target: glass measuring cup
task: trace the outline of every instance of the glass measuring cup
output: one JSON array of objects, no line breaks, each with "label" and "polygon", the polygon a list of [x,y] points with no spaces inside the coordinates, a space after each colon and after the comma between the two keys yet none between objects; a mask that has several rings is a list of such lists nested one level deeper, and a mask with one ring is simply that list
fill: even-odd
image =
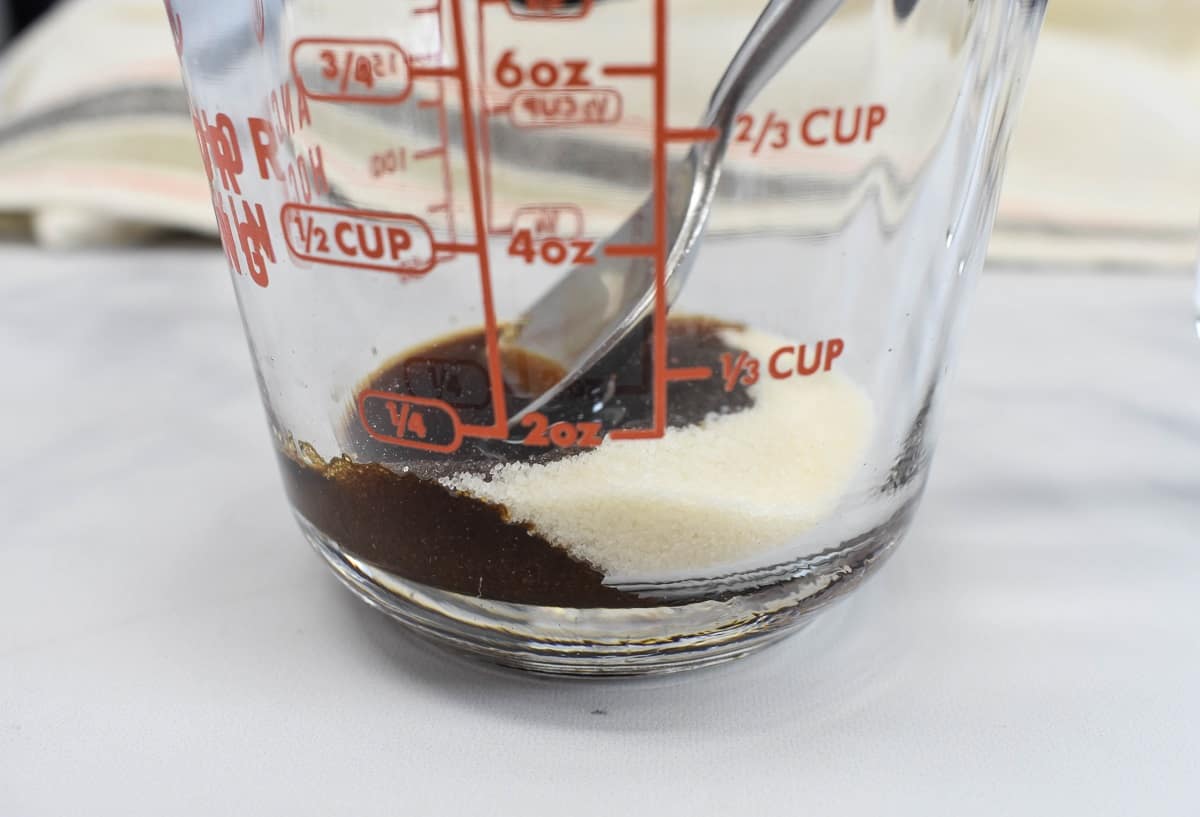
[{"label": "glass measuring cup", "polygon": [[[521,410],[564,374],[558,363],[501,343],[507,328],[572,268],[636,262],[658,283],[666,278],[666,181],[696,140],[714,138],[700,123],[711,90],[764,4],[751,0],[168,0],[167,6],[222,237],[289,498],[306,537],[354,592],[435,640],[511,665],[571,675],[675,670],[737,657],[790,631],[859,584],[904,536],[924,485],[964,299],[983,260],[1014,110],[1045,0],[848,0],[737,118],[710,217],[685,286],[671,304],[658,291],[651,314],[603,361],[535,413]],[[650,195],[657,209],[618,247],[604,242]]]}]

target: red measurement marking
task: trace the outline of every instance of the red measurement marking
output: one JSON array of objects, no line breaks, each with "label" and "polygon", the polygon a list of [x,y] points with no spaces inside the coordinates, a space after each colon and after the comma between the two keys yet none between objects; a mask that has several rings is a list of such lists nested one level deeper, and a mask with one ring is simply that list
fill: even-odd
[{"label": "red measurement marking", "polygon": [[183,48],[183,28],[180,15],[174,11],[171,0],[164,0],[165,9],[167,14],[177,56],[181,56]]},{"label": "red measurement marking", "polygon": [[[402,173],[407,170],[408,156],[407,149],[402,146],[397,148],[393,148],[373,154],[368,161],[368,171],[371,178],[376,178],[397,173]],[[413,155],[414,159],[419,157]]]},{"label": "red measurement marking", "polygon": [[280,219],[289,249],[298,257],[311,262],[387,272],[417,275],[427,272],[434,266],[435,245],[429,228],[421,219],[410,215],[322,207],[290,203],[281,208]]},{"label": "red measurement marking", "polygon": [[252,14],[253,27],[257,42],[261,45],[264,41],[265,37],[265,17],[264,0],[252,0],[253,3]]},{"label": "red measurement marking", "polygon": [[411,59],[414,66],[418,63],[440,63],[443,52],[442,7],[441,0],[435,0],[435,2],[425,6],[416,7],[411,10],[412,15],[419,18],[425,15],[433,15],[433,21],[436,25],[436,31],[429,31],[424,39],[434,47],[433,51],[421,54],[410,54]]},{"label": "red measurement marking", "polygon": [[323,38],[300,38],[293,43],[290,56],[291,71],[298,90],[310,99],[371,104],[392,104],[404,101],[411,94],[414,75],[428,74],[430,69],[414,70],[408,56],[394,41],[379,39]]},{"label": "red measurement marking", "polygon": [[752,386],[758,382],[760,373],[760,363],[756,358],[750,357],[746,351],[736,353],[736,357],[733,352],[724,353],[720,356],[722,381],[726,392],[732,392],[739,383],[743,386]]},{"label": "red measurement marking", "polygon": [[441,66],[413,66],[411,74],[413,79],[432,78],[457,78],[459,69],[455,67]]},{"label": "red measurement marking", "polygon": [[543,413],[533,412],[522,419],[520,425],[531,430],[521,444],[533,447],[548,447],[552,445],[559,448],[590,447],[598,447],[603,441],[603,425],[599,422],[569,422],[565,421],[549,424],[548,418]]},{"label": "red measurement marking", "polygon": [[[455,212],[451,204],[453,197],[453,187],[449,153],[444,150],[442,166],[442,179],[446,208],[446,225],[450,244],[456,243],[457,239]],[[443,146],[447,144],[449,137],[448,118],[445,103],[445,92],[443,86],[439,80],[438,89],[438,109],[439,137]]]},{"label": "red measurement marking", "polygon": [[601,72],[611,76],[651,76],[654,80],[653,98],[654,110],[653,194],[654,198],[653,241],[655,271],[652,352],[653,374],[653,423],[651,428],[614,430],[610,435],[613,439],[654,439],[664,436],[667,423],[667,299],[666,284],[668,219],[667,214],[667,151],[670,130],[667,124],[667,85],[663,67],[667,58],[667,0],[654,0],[654,58],[651,65],[608,65]]},{"label": "red measurement marking", "polygon": [[[462,126],[465,156],[471,193],[475,237],[480,246],[478,252],[490,385],[492,395],[503,395],[503,374],[500,353],[488,248],[485,240],[487,235],[481,174],[478,161],[477,124],[474,107],[475,99],[463,63],[467,53],[462,0],[450,0],[454,33],[454,51],[459,62],[455,71],[460,87]],[[463,430],[476,436],[504,439],[507,435],[508,417],[504,399],[493,399],[494,423],[490,426],[470,426]]]},{"label": "red measurement marking", "polygon": [[768,135],[773,133],[774,137],[770,144],[771,149],[778,150],[787,147],[789,143],[788,122],[777,119],[774,112],[769,112],[760,127],[752,114],[742,114],[737,117],[737,132],[735,138],[735,143],[751,145],[751,155],[758,155],[766,142]]},{"label": "red measurement marking", "polygon": [[695,128],[691,129],[667,129],[665,137],[668,141],[689,143],[690,142],[706,142],[716,140],[720,135],[720,130],[717,128]]},{"label": "red measurement marking", "polygon": [[556,89],[552,90],[525,90],[514,95],[509,111],[509,116],[514,126],[524,128],[557,127],[564,126],[610,124],[619,120],[622,112],[622,98],[615,89]]},{"label": "red measurement marking", "polygon": [[803,344],[783,346],[773,352],[768,359],[767,370],[773,379],[787,379],[795,376],[806,377],[822,371],[829,372],[837,359],[845,351],[845,343],[840,337],[819,341],[815,345]]},{"label": "red measurement marking", "polygon": [[510,15],[519,20],[544,21],[573,21],[585,17],[591,9],[592,0],[583,0],[577,4],[569,4],[561,0],[525,0],[520,5],[514,0],[481,0],[480,6],[485,2],[503,2]]},{"label": "red measurement marking", "polygon": [[529,232],[536,241],[545,238],[574,239],[582,235],[584,223],[582,210],[578,206],[569,204],[548,204],[521,207],[514,212],[512,223],[512,232],[524,230]]},{"label": "red measurement marking", "polygon": [[887,108],[882,105],[859,106],[849,109],[842,106],[834,109],[820,108],[811,111],[800,120],[799,127],[800,140],[805,144],[816,148],[833,142],[842,146],[857,142],[870,143],[876,130],[883,125],[887,117]]},{"label": "red measurement marking", "polygon": [[748,146],[751,154],[757,157],[763,149],[775,152],[799,146],[814,148],[830,145],[848,145],[858,143],[870,143],[878,130],[887,121],[887,108],[882,105],[860,105],[852,107],[815,108],[794,121],[771,110],[765,116],[747,113],[737,116],[734,140],[735,144]]},{"label": "red measurement marking", "polygon": [[554,60],[541,59],[525,64],[517,59],[516,49],[508,49],[502,53],[495,66],[494,79],[501,88],[515,89],[523,85],[529,85],[541,88],[584,88],[592,85],[588,75],[589,61],[572,59]]},{"label": "red measurement marking", "polygon": [[[453,191],[449,153],[446,147],[449,140],[449,132],[448,119],[445,102],[445,89],[442,78],[437,78],[437,97],[418,100],[418,106],[422,108],[435,108],[438,112],[438,131],[439,143],[438,147],[414,154],[414,159],[423,159],[427,157],[439,156],[442,161],[441,173],[444,199],[436,211],[431,207],[428,212],[444,212],[450,244],[457,242],[457,236],[454,209],[449,205],[453,199]],[[446,260],[445,256],[438,260]],[[440,9],[440,2],[436,8]]]},{"label": "red measurement marking", "polygon": [[611,64],[602,67],[601,71],[604,76],[657,76],[659,68],[655,65],[635,64]]},{"label": "red measurement marking", "polygon": [[666,372],[667,378],[670,382],[707,380],[711,378],[713,374],[712,368],[707,367],[691,367],[687,368],[670,369]]},{"label": "red measurement marking", "polygon": [[358,414],[361,425],[372,438],[388,444],[442,453],[452,453],[460,448],[464,434],[464,427],[453,407],[441,400],[377,391],[364,391],[358,397]]},{"label": "red measurement marking", "polygon": [[739,384],[746,387],[755,385],[762,377],[768,376],[777,380],[811,376],[821,372],[829,372],[846,348],[842,338],[831,338],[811,344],[784,345],[773,351],[765,363],[744,351],[736,353],[728,352],[720,356],[721,376],[725,391],[732,392]]},{"label": "red measurement marking", "polygon": [[469,254],[477,254],[482,251],[480,246],[476,244],[454,243],[435,243],[434,247],[436,251],[454,254],[460,253]]},{"label": "red measurement marking", "polygon": [[486,205],[484,220],[489,234],[498,231],[494,221],[495,206],[492,173],[490,127],[489,117],[495,113],[488,105],[488,68],[485,17],[484,7],[486,2],[503,4],[503,0],[481,0],[476,5],[476,20],[478,59],[478,85],[483,117],[481,140],[483,166],[483,199]]},{"label": "red measurement marking", "polygon": [[508,255],[521,258],[526,264],[532,264],[538,260],[553,266],[569,263],[574,266],[596,264],[596,258],[594,254],[595,242],[590,240],[573,240],[567,241],[555,238],[544,238],[539,241],[535,240],[529,229],[514,230],[508,249]]},{"label": "red measurement marking", "polygon": [[654,258],[657,254],[657,249],[655,245],[651,244],[609,244],[604,249],[604,254],[611,257],[647,257]]},{"label": "red measurement marking", "polygon": [[657,428],[647,428],[645,429],[615,429],[608,435],[615,440],[628,440],[651,439],[661,438],[665,433]]},{"label": "red measurement marking", "polygon": [[668,109],[667,84],[664,69],[668,57],[667,36],[667,11],[666,0],[655,0],[655,30],[654,63],[657,69],[654,87],[655,123],[654,178],[654,195],[655,199],[654,232],[657,255],[655,262],[655,287],[653,341],[654,391],[654,433],[660,437],[664,435],[667,427],[667,303],[666,272],[668,260],[667,236],[668,232],[667,143],[668,126],[666,118]]}]

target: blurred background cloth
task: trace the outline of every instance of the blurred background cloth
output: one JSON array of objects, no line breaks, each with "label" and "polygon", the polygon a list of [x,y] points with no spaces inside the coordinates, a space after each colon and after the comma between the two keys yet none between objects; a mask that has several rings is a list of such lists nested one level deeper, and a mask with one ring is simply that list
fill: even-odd
[{"label": "blurred background cloth", "polygon": [[[1195,262],[1200,223],[1200,1],[1184,0],[1051,0],[1014,142],[991,250],[993,259],[1054,264],[1184,266]],[[160,0],[65,0],[0,53],[0,226],[29,231],[41,243],[56,246],[137,241],[169,228],[215,236],[215,226],[169,31]]]}]

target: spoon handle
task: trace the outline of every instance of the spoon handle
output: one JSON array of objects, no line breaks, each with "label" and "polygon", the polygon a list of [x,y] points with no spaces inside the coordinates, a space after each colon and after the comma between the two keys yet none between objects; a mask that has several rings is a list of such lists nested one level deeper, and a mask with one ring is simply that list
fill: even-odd
[{"label": "spoon handle", "polygon": [[842,4],[843,0],[770,0],[735,55],[710,98],[707,120],[714,123],[730,122],[755,97],[793,55],[833,14]]}]

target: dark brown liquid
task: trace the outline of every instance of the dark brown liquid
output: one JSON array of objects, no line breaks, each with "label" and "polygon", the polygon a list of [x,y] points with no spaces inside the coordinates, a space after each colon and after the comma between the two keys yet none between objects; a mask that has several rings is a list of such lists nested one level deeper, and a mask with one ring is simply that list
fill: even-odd
[{"label": "dark brown liquid", "polygon": [[[430,586],[471,596],[524,604],[588,608],[655,606],[663,602],[606,587],[601,573],[520,524],[509,522],[504,508],[447,489],[436,482],[436,477],[469,470],[482,473],[501,462],[538,462],[581,453],[587,449],[525,446],[528,429],[517,429],[509,440],[465,439],[456,453],[445,454],[389,445],[369,436],[355,415],[347,420],[344,437],[349,453],[325,463],[311,451],[283,450],[280,459],[288,494],[296,510],[349,554],[391,573]],[[449,337],[388,361],[365,381],[361,389],[435,399],[453,406],[464,425],[489,425],[494,419],[482,330]],[[605,434],[620,428],[642,428],[652,424],[653,402],[648,337],[625,343],[603,368],[603,374],[581,380],[545,412],[551,421],[570,420],[602,421]],[[715,373],[710,379],[673,382],[668,385],[668,423],[676,427],[697,423],[710,414],[741,411],[753,403],[741,386],[727,393],[720,377],[720,354],[740,351],[725,344],[717,331],[728,326],[709,319],[673,319],[669,325],[669,359],[671,368],[707,366]],[[529,378],[543,382],[562,376],[550,363],[526,357]],[[506,385],[503,393],[510,413],[518,411],[527,401]]]}]

